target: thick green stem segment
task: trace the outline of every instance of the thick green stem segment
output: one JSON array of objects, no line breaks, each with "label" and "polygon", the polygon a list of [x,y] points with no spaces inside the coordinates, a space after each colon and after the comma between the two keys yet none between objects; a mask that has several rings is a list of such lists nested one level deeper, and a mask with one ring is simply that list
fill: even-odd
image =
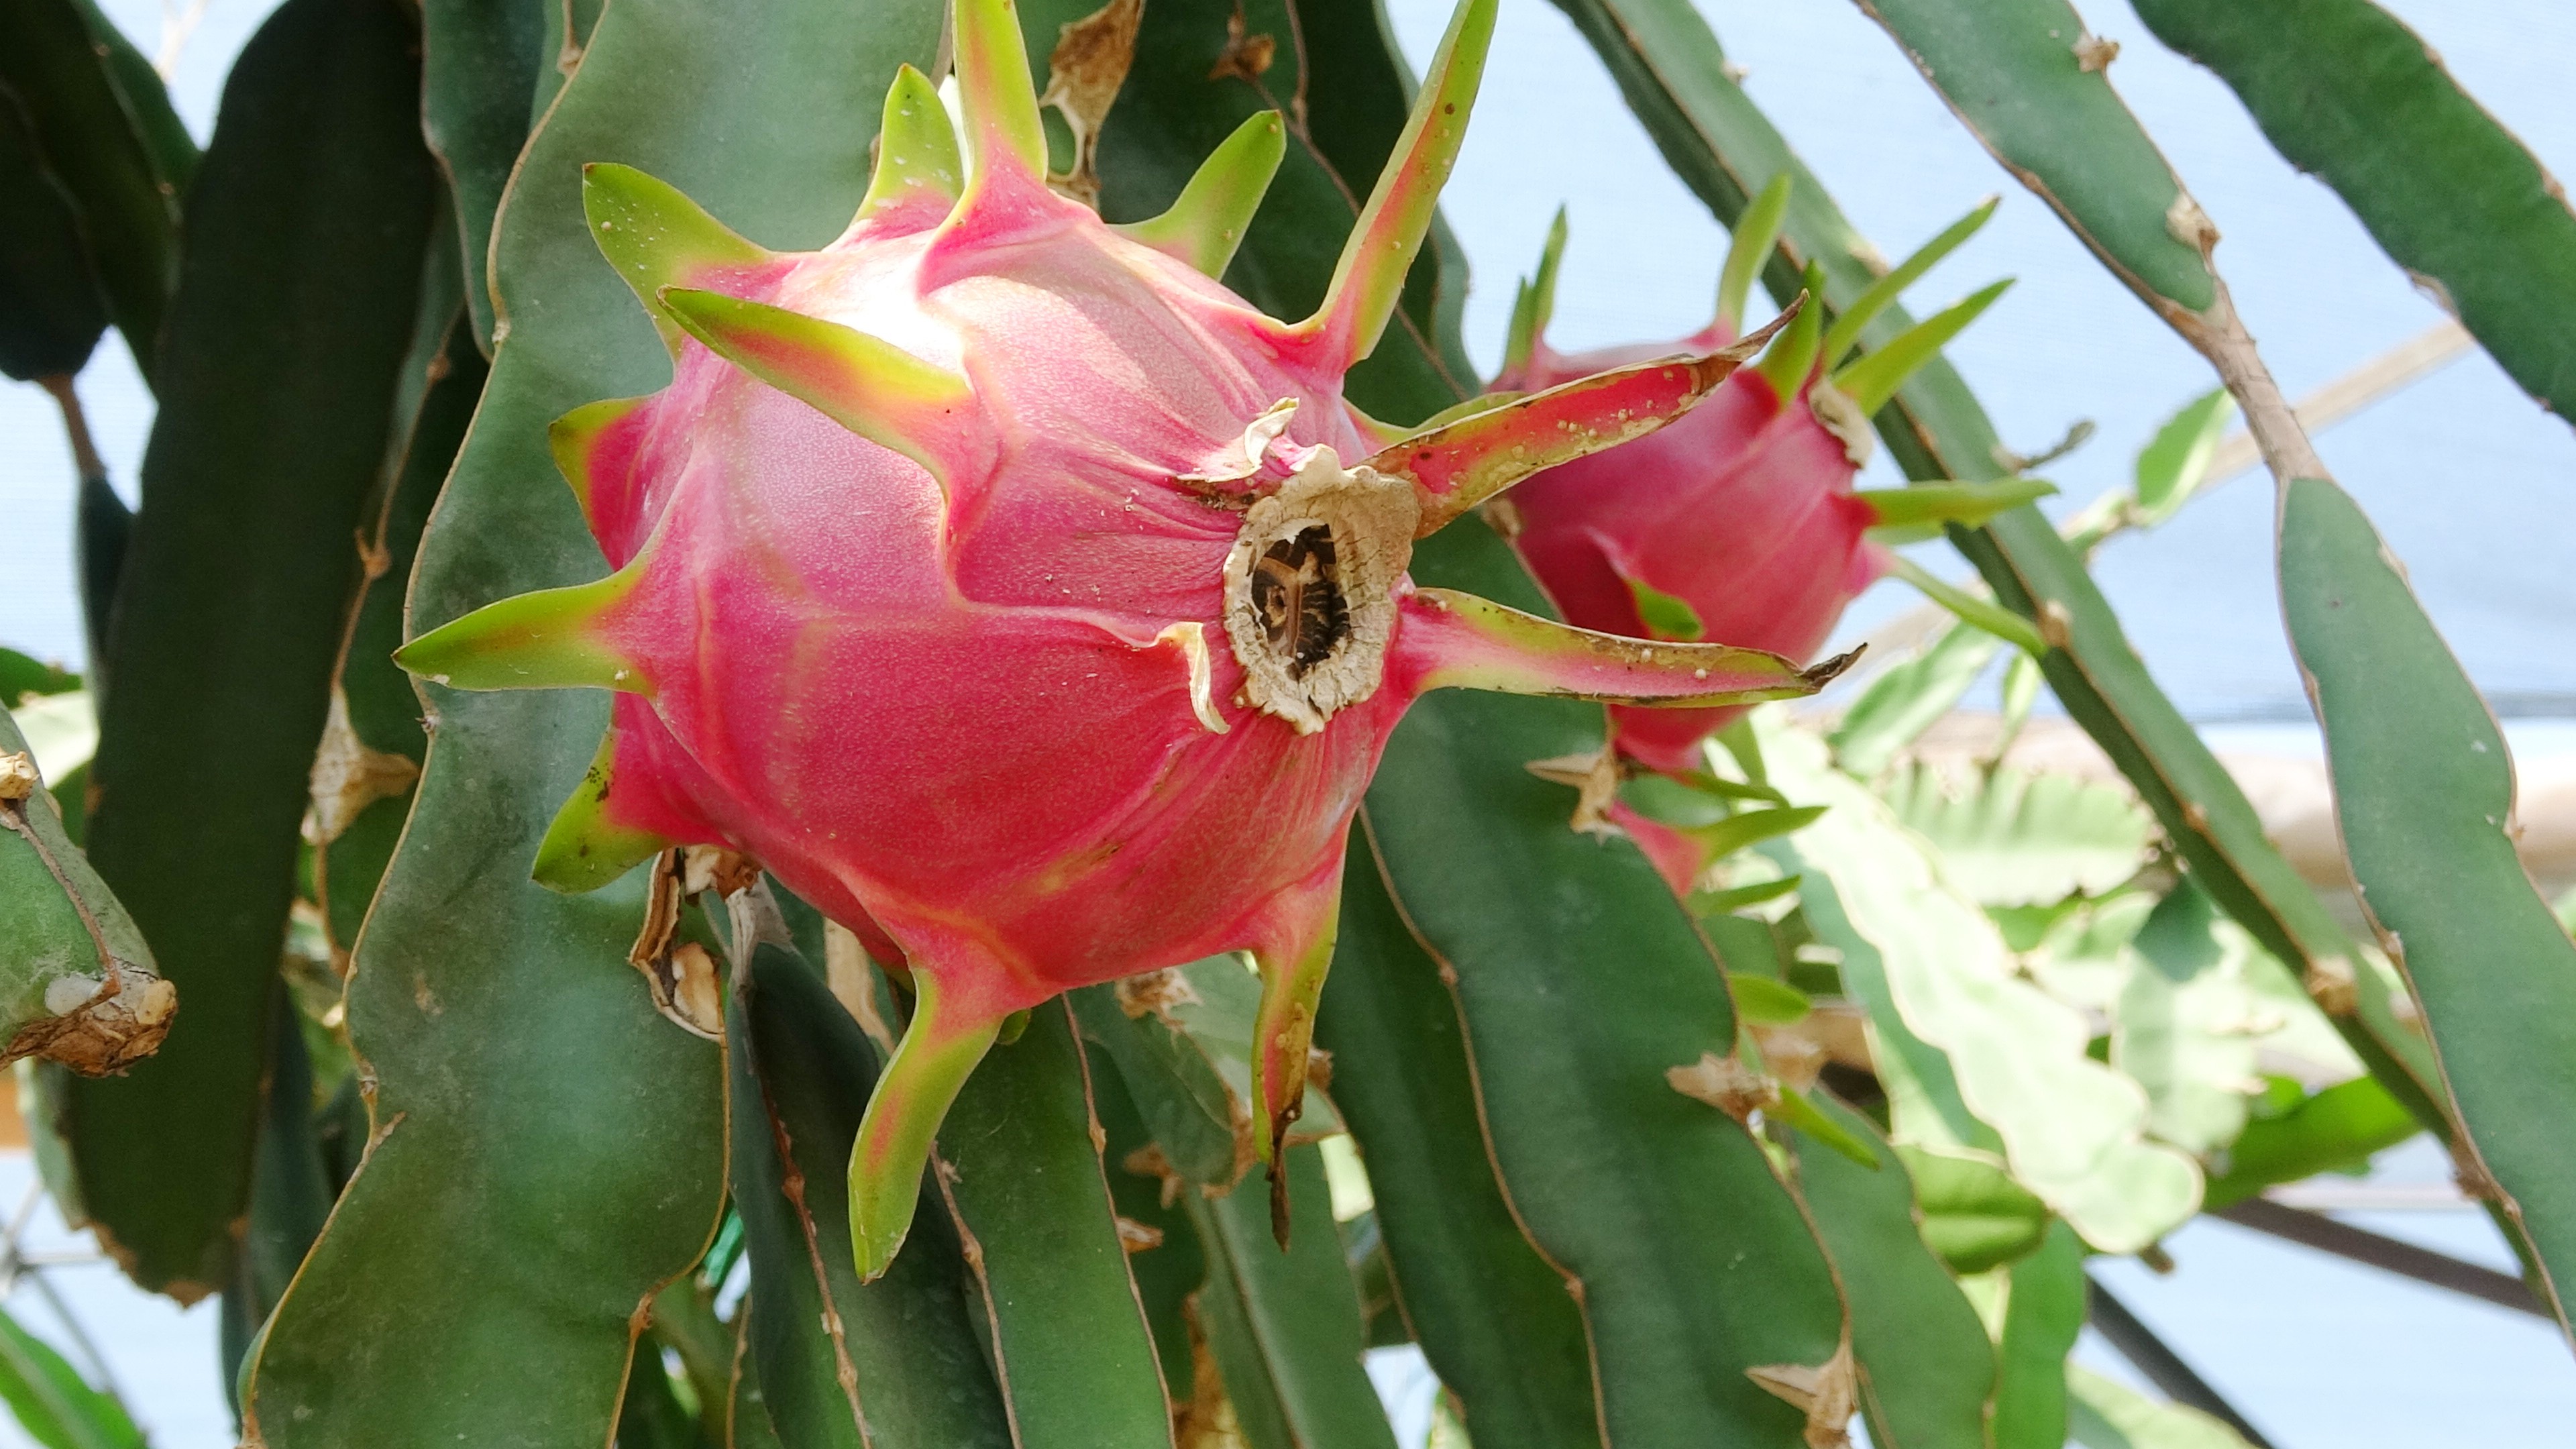
[{"label": "thick green stem segment", "polygon": [[78,0],[20,0],[0,10],[0,88],[9,91],[44,168],[77,210],[99,292],[148,383],[158,386],[159,339],[180,273],[181,206],[199,157],[152,67],[94,5]]},{"label": "thick green stem segment", "polygon": [[[644,904],[635,881],[568,898],[526,879],[553,804],[581,778],[607,720],[609,700],[590,691],[472,694],[427,687],[439,725],[406,835],[368,920],[348,1003],[352,1034],[375,1079],[379,1134],[261,1342],[244,1415],[273,1449],[389,1443],[612,1442],[640,1304],[700,1259],[726,1191],[723,1055],[658,1016],[626,958]],[[599,555],[568,495],[546,486],[548,424],[574,406],[663,386],[668,356],[626,287],[595,255],[580,206],[581,165],[614,158],[671,178],[759,235],[806,248],[838,235],[865,185],[878,101],[900,62],[931,63],[941,22],[930,0],[879,5],[865,27],[825,0],[721,10],[683,0],[615,0],[517,170],[493,258],[509,333],[412,575],[412,618],[426,627],[497,595],[576,582],[598,572]],[[533,1253],[494,1223],[585,1223]],[[391,1343],[403,1344],[401,1373],[370,1370]],[[417,137],[416,107],[395,118]]]},{"label": "thick green stem segment", "polygon": [[1462,0],[1439,46],[1406,125],[1343,250],[1321,307],[1296,329],[1318,343],[1318,364],[1339,371],[1372,353],[1396,307],[1406,279],[1434,219],[1438,197],[1458,154],[1481,78],[1498,11],[1498,0]]},{"label": "thick green stem segment", "polygon": [[2069,0],[1857,0],[1863,10],[1885,27],[1961,120],[2125,279],[2173,310],[2197,314],[2216,303],[2219,287],[2204,254],[2217,235],[2111,85],[2106,71],[2115,49],[2092,35]]},{"label": "thick green stem segment", "polygon": [[1011,1443],[1005,1411],[963,1296],[967,1273],[933,1190],[916,1180],[914,1192],[931,1196],[930,1214],[890,1274],[865,1286],[856,1277],[844,1213],[844,1150],[877,1076],[875,1049],[811,964],[782,943],[762,939],[728,992],[727,1042],[731,1116],[730,1181],[750,1266],[747,1353],[769,1419],[787,1443],[819,1449],[861,1449],[867,1445],[998,1449]]},{"label": "thick green stem segment", "polygon": [[2565,1323],[2564,1285],[2576,1277],[2576,1161],[2563,1126],[2576,1109],[2576,944],[2534,887],[2515,851],[2513,771],[2504,737],[2361,510],[2331,482],[2301,477],[2285,484],[2280,523],[2280,574],[2285,616],[2325,734],[2340,833],[2371,924],[2416,991],[2464,1128],[2462,1160],[2490,1179],[2468,1183],[2520,1227],[2533,1249],[2533,1286]]},{"label": "thick green stem segment", "polygon": [[987,1359],[1007,1399],[1014,1444],[1170,1449],[1172,1426],[1166,1388],[1122,1236],[1101,1153],[1108,1135],[1092,1107],[1093,1086],[1067,1003],[1059,998],[1036,1007],[1020,1040],[996,1049],[960,1095],[939,1155],[938,1182],[959,1233],[973,1293],[982,1296],[981,1320],[989,1333]]},{"label": "thick green stem segment", "polygon": [[969,1074],[992,1048],[1003,1018],[951,1005],[932,970],[913,971],[916,996],[911,1022],[874,1090],[850,1152],[848,1197],[853,1253],[861,1281],[872,1281],[885,1274],[911,1227],[921,1179],[937,1130]]},{"label": "thick green stem segment", "polygon": [[161,336],[155,378],[163,400],[142,470],[142,504],[118,588],[86,841],[91,862],[128,908],[188,1007],[189,1027],[123,1078],[70,1084],[63,1113],[80,1194],[133,1278],[187,1299],[228,1279],[249,1192],[276,983],[347,612],[362,571],[357,541],[383,478],[439,200],[436,170],[420,139],[418,28],[406,9],[333,0],[287,0],[261,25],[230,74],[216,137],[188,196],[187,268]]},{"label": "thick green stem segment", "polygon": [[2371,0],[2140,0],[2135,9],[2157,38],[2216,72],[2236,93],[2285,159],[2334,188],[2396,264],[2434,288],[2513,379],[2562,418],[2576,418],[2576,221],[2560,186],[2524,144],[2457,84],[2427,42]]}]

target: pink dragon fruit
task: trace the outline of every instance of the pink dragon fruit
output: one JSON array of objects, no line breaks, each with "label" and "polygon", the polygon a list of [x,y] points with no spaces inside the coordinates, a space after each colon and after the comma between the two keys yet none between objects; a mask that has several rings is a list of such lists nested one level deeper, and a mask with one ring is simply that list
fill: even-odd
[{"label": "pink dragon fruit", "polygon": [[[1856,492],[1853,481],[1873,442],[1867,421],[1909,374],[1994,300],[2009,283],[1991,285],[1847,366],[1840,365],[1866,325],[1913,280],[1975,231],[1994,209],[1990,200],[1888,274],[1825,329],[1820,308],[1803,313],[1755,364],[1736,373],[1701,407],[1647,439],[1558,465],[1522,484],[1498,506],[1524,560],[1571,622],[1603,632],[1680,642],[1716,637],[1801,660],[1815,655],[1849,602],[1901,560],[1880,539],[1953,519],[1972,523],[2052,490],[2030,481]],[[1742,218],[1721,276],[1718,315],[1709,327],[1668,348],[1628,347],[1570,356],[1550,350],[1544,337],[1565,230],[1560,213],[1536,277],[1523,287],[1498,391],[1544,389],[1590,372],[1678,349],[1700,353],[1733,343],[1755,272],[1772,251],[1790,193],[1785,175],[1770,184]],[[1741,713],[1739,706],[1657,710],[1613,706],[1615,746],[1624,757],[1653,770],[1682,773],[1700,769],[1700,742]],[[1674,850],[1650,850],[1672,875]]]},{"label": "pink dragon fruit", "polygon": [[592,888],[674,844],[714,843],[745,854],[909,967],[915,1008],[853,1143],[851,1222],[862,1274],[882,1273],[903,1238],[936,1124],[1006,1018],[1067,989],[1242,949],[1263,974],[1254,1086],[1271,1154],[1301,1100],[1312,1012],[1331,952],[1346,831],[1387,737],[1413,697],[1446,685],[1698,706],[1809,693],[1830,675],[1755,650],[1612,639],[1408,580],[1412,543],[1538,468],[1650,433],[1716,389],[1752,346],[1614,369],[1408,436],[1385,435],[1342,400],[1342,376],[1382,333],[1461,137],[1493,24],[1494,0],[1465,0],[1315,316],[1283,325],[1215,282],[1284,152],[1280,118],[1258,116],[1223,144],[1164,217],[1120,228],[1047,189],[1037,107],[1009,0],[956,0],[953,29],[964,151],[930,82],[907,69],[890,92],[875,179],[852,227],[819,253],[773,254],[733,234],[670,188],[623,167],[591,167],[585,200],[600,247],[661,326],[675,361],[667,391],[578,409],[555,425],[556,453],[614,573],[596,583],[502,600],[414,640],[399,657],[413,671],[456,688],[605,687],[621,692],[599,759],[542,844],[536,875],[558,889]]}]

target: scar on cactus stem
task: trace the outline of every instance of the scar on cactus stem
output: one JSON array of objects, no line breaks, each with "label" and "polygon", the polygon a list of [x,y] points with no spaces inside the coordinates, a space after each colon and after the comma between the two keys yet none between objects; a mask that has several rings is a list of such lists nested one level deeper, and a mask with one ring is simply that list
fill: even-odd
[{"label": "scar on cactus stem", "polygon": [[850,1215],[860,1274],[882,1274],[904,1239],[936,1126],[1007,1018],[1066,989],[1243,950],[1263,976],[1254,1047],[1258,1153],[1271,1161],[1300,1104],[1315,1004],[1329,963],[1348,826],[1388,736],[1412,698],[1451,685],[1701,708],[1812,693],[1830,675],[1754,649],[1613,638],[1410,581],[1413,540],[1537,471],[1664,427],[1726,383],[1742,351],[1652,359],[1561,384],[1382,448],[1342,396],[1343,375],[1382,334],[1458,147],[1495,19],[1495,0],[1463,3],[1314,316],[1282,324],[1212,279],[1278,160],[1276,116],[1238,131],[1163,218],[1121,230],[1045,187],[1037,104],[1008,0],[956,0],[952,26],[962,137],[926,78],[906,69],[890,91],[875,178],[851,227],[817,253],[773,253],[734,234],[669,186],[622,166],[589,167],[584,202],[602,251],[664,332],[674,380],[658,395],[579,408],[555,427],[556,454],[612,571],[598,582],[505,599],[421,635],[397,656],[408,669],[456,689],[599,687],[617,691],[609,737],[539,852],[541,882],[588,890],[673,844],[715,844],[751,857],[910,976],[915,1008],[853,1142]]},{"label": "scar on cactus stem", "polygon": [[[1890,544],[1953,522],[1972,524],[2055,490],[2031,479],[1860,492],[1852,485],[1872,443],[1867,418],[2009,285],[1993,285],[1851,359],[1864,331],[1909,285],[1981,227],[1997,204],[1991,198],[1893,269],[1827,324],[1822,307],[1809,306],[1686,418],[1616,454],[1568,460],[1523,483],[1511,497],[1516,547],[1572,623],[1608,633],[1682,643],[1714,636],[1803,660],[1821,648],[1848,602],[1891,566]],[[1554,352],[1545,339],[1566,232],[1560,211],[1535,276],[1521,285],[1497,395],[1553,386],[1664,348],[1635,347],[1571,356]],[[1700,352],[1736,343],[1752,282],[1774,250],[1791,193],[1785,174],[1765,185],[1740,220],[1721,271],[1716,317],[1676,346]],[[1613,709],[1618,752],[1643,768],[1684,773],[1699,767],[1702,741],[1742,712],[1736,707],[1655,711]],[[1821,296],[1821,278],[1811,268],[1807,295]]]}]

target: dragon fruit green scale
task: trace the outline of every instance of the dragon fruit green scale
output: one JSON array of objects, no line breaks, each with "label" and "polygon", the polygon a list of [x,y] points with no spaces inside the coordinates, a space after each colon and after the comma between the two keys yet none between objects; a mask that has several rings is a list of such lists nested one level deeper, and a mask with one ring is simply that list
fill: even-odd
[{"label": "dragon fruit green scale", "polygon": [[414,672],[458,688],[603,686],[620,692],[601,755],[540,848],[538,878],[563,889],[594,887],[671,845],[716,844],[743,853],[909,970],[914,1012],[853,1143],[851,1223],[862,1275],[882,1273],[902,1241],[937,1122],[1008,1016],[1065,990],[1229,951],[1249,952],[1263,977],[1255,1090],[1272,1154],[1301,1096],[1313,1008],[1329,958],[1348,826],[1387,737],[1413,697],[1445,685],[1698,705],[1811,693],[1823,676],[1754,650],[1612,639],[1409,581],[1413,540],[1534,470],[1650,432],[1714,391],[1745,352],[1661,359],[1568,383],[1424,433],[1389,437],[1342,400],[1342,377],[1382,333],[1458,145],[1493,23],[1494,0],[1464,3],[1315,317],[1281,324],[1214,281],[1283,151],[1277,116],[1247,122],[1165,216],[1121,230],[1047,188],[1036,101],[1008,0],[956,0],[952,34],[962,118],[955,131],[927,79],[906,70],[890,93],[876,177],[852,227],[820,252],[777,255],[732,234],[669,187],[623,167],[592,167],[585,202],[601,247],[671,342],[674,381],[659,395],[580,408],[555,425],[555,452],[613,572],[597,583],[503,600],[419,637],[398,656]]}]

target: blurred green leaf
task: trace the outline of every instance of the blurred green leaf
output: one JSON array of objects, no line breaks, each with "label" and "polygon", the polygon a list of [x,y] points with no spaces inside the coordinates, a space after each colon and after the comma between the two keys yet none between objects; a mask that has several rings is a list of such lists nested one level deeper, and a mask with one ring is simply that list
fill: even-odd
[{"label": "blurred green leaf", "polygon": [[2561,417],[2576,416],[2576,348],[2569,322],[2576,314],[2576,220],[2558,183],[2524,144],[2457,84],[2431,46],[2388,11],[2364,0],[2140,0],[2138,14],[2160,40],[2210,68],[2237,93],[2266,135],[2292,165],[2333,187],[2396,264],[2438,295],[2523,389]]},{"label": "blurred green leaf", "polygon": [[2169,519],[2204,483],[2213,453],[2238,411],[2232,396],[2222,387],[2202,395],[2166,421],[2136,459],[2134,492],[2141,525],[2150,527]]},{"label": "blurred green leaf", "polygon": [[1985,1157],[1899,1145],[1895,1149],[1912,1178],[1925,1242],[1959,1275],[1983,1273],[2027,1254],[2040,1245],[2052,1220],[2043,1201],[2013,1180],[1998,1162]]},{"label": "blurred green leaf", "polygon": [[0,1400],[5,1400],[21,1429],[45,1449],[143,1449],[146,1441],[118,1398],[90,1386],[59,1352],[27,1331],[6,1313],[0,1313]]},{"label": "blurred green leaf", "polygon": [[59,788],[61,782],[88,764],[96,752],[98,729],[91,694],[78,688],[65,692],[30,696],[26,701],[9,712],[41,774]]},{"label": "blurred green leaf", "polygon": [[29,696],[46,696],[71,692],[82,688],[82,676],[54,663],[39,660],[18,651],[0,647],[0,707],[15,711],[27,703]]},{"label": "blurred green leaf", "polygon": [[2070,1405],[2070,1439],[2085,1449],[2246,1449],[2246,1441],[2227,1425],[2210,1416],[2187,1406],[2153,1400],[2118,1382],[2071,1363],[2066,1368]]},{"label": "blurred green leaf", "polygon": [[2319,1173],[2360,1168],[2375,1153],[2409,1140],[2421,1126],[2375,1079],[2363,1076],[2305,1096],[2287,1111],[2250,1121],[2223,1154],[2224,1169],[2210,1177],[2204,1206],[2213,1211],[2252,1196],[2273,1185],[2301,1180]]},{"label": "blurred green leaf", "polygon": [[1804,993],[1781,982],[1757,975],[1730,974],[1728,983],[1737,1014],[1748,1023],[1758,1025],[1784,1025],[1804,1019],[1812,1009],[1810,998]]},{"label": "blurred green leaf", "polygon": [[108,320],[74,203],[46,166],[31,127],[12,93],[0,86],[0,374],[19,381],[74,374],[84,366]]},{"label": "blurred green leaf", "polygon": [[2090,1288],[2083,1270],[2084,1248],[2073,1229],[2061,1222],[2052,1224],[2041,1247],[2013,1265],[2003,1276],[2009,1288],[1998,1339],[1998,1374],[1992,1424],[1993,1449],[2063,1449],[2069,1430],[2068,1359],[2087,1319]]},{"label": "blurred green leaf", "polygon": [[123,334],[148,385],[160,386],[160,335],[182,273],[179,243],[182,200],[191,183],[197,152],[173,114],[159,78],[90,0],[19,0],[0,11],[0,89],[16,100],[44,165],[72,203],[108,313]]},{"label": "blurred green leaf", "polygon": [[1983,905],[2008,907],[2052,903],[2073,895],[2099,896],[2117,888],[2146,863],[2153,819],[2118,785],[2004,767],[1965,781],[1921,763],[1893,774],[1880,789],[1897,820],[1932,843],[1947,883]]},{"label": "blurred green leaf", "polygon": [[1772,777],[1790,796],[1834,807],[1791,846],[1782,846],[1809,874],[1801,899],[1819,939],[1839,949],[1845,990],[1870,1013],[1900,1142],[1928,1148],[2003,1149],[2013,1175],[2105,1251],[2135,1251],[2189,1217],[2199,1204],[2200,1174],[2189,1158],[2142,1138],[2149,1105],[2137,1084],[2089,1059],[2084,1018],[2019,975],[1992,922],[1946,882],[1941,865],[1866,788],[1827,767],[1822,742],[1783,724],[1763,730]]},{"label": "blurred green leaf", "polygon": [[1928,727],[1952,709],[1981,676],[2002,644],[1996,637],[1970,625],[1954,621],[1934,642],[1913,656],[1878,673],[1829,735],[1839,767],[1858,778],[1871,779]]},{"label": "blurred green leaf", "polygon": [[2249,937],[2219,915],[2205,894],[2187,879],[2166,895],[2134,939],[2137,960],[2112,1022],[2111,1062],[2145,1088],[2150,1102],[2149,1131],[2159,1139],[2203,1156],[2235,1140],[2247,1121],[2250,1099],[2263,1085],[2255,1073],[2259,1002],[2245,980],[2256,948]]},{"label": "blurred green leaf", "polygon": [[2515,851],[2513,770],[2501,730],[2411,592],[2399,565],[2361,510],[2332,482],[2301,477],[2286,484],[2280,524],[2280,575],[2285,618],[2324,730],[2340,833],[2365,911],[2419,1000],[2462,1116],[2469,1151],[2496,1183],[2501,1218],[2520,1226],[2540,1264],[2537,1276],[2563,1323],[2567,1313],[2556,1283],[2576,1270],[2576,1154],[2558,1124],[2576,1110],[2576,945],[2542,899]]}]

